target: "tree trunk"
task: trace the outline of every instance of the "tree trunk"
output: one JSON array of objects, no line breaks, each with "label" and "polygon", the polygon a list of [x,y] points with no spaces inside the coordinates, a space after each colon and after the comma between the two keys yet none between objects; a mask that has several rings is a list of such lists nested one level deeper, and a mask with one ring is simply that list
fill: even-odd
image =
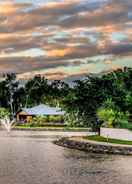
[{"label": "tree trunk", "polygon": [[100,136],[100,127],[98,127],[97,130],[98,136]]}]

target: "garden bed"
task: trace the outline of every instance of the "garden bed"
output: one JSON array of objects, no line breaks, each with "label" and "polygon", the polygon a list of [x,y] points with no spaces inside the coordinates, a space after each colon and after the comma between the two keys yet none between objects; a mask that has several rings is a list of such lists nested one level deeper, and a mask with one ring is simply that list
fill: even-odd
[{"label": "garden bed", "polygon": [[132,155],[132,142],[128,142],[120,140],[111,140],[112,143],[108,142],[106,142],[106,139],[100,137],[100,138],[96,136],[89,136],[85,137],[75,137],[67,138],[69,137],[61,138],[58,140],[54,141],[55,144],[60,146],[67,147],[67,148],[79,150],[92,153],[109,154],[129,155]]}]

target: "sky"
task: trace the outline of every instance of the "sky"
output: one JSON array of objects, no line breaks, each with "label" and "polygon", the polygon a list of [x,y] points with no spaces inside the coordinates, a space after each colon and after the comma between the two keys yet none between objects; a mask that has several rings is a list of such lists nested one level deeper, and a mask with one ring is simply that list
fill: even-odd
[{"label": "sky", "polygon": [[7,73],[17,73],[19,78],[27,79],[37,74],[44,76],[49,79],[65,79],[80,78],[89,73],[102,73],[111,71],[125,66],[132,67],[132,0],[53,0],[0,0],[0,74]]}]

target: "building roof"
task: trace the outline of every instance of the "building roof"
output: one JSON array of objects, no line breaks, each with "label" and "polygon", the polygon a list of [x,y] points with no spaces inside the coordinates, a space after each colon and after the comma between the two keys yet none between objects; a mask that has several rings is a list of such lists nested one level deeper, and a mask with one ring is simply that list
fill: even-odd
[{"label": "building roof", "polygon": [[25,112],[29,115],[63,115],[66,113],[60,109],[62,108],[53,107],[49,107],[51,106],[41,104],[41,105],[36,106],[31,108],[24,108],[21,110]]}]

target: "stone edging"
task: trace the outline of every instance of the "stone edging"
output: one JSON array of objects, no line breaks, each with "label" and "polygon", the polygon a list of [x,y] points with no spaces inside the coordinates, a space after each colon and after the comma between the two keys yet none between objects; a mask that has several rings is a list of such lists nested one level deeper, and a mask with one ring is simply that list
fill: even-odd
[{"label": "stone edging", "polygon": [[100,145],[98,141],[97,144],[94,140],[94,142],[90,141],[87,141],[80,139],[81,140],[74,138],[63,137],[58,140],[53,141],[55,144],[61,146],[73,149],[81,150],[83,151],[95,153],[111,154],[128,155],[132,155],[132,146],[120,145],[122,146],[118,145],[106,144],[100,143]]}]

